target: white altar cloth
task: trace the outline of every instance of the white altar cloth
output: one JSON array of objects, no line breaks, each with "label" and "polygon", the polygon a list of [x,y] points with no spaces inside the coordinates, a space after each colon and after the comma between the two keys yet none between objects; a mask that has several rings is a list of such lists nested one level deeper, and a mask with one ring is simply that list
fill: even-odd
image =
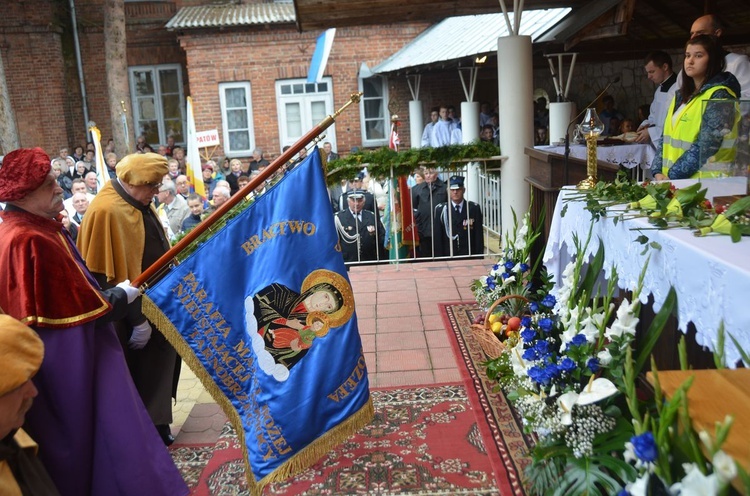
[{"label": "white altar cloth", "polygon": [[[655,154],[655,148],[649,144],[631,143],[632,144],[614,145],[597,145],[597,156],[598,160],[615,164],[630,169],[640,168],[640,173],[634,175],[634,179],[642,180],[646,177],[650,177],[650,171],[651,163]],[[586,160],[587,156],[587,150],[586,145],[574,144],[570,144],[570,156],[582,160]],[[537,146],[536,148],[546,152],[564,155],[565,146]]]},{"label": "white altar cloth", "polygon": [[[689,322],[695,325],[698,344],[715,351],[720,321],[724,320],[725,332],[732,335],[746,352],[750,353],[750,238],[745,237],[738,243],[733,243],[728,235],[712,235],[697,238],[690,229],[655,230],[642,218],[615,223],[609,218],[603,218],[594,223],[591,242],[585,255],[593,256],[598,248],[598,238],[605,244],[605,276],[609,277],[613,264],[617,268],[619,288],[629,290],[635,289],[642,268],[650,256],[640,300],[646,304],[650,293],[654,298],[654,310],[658,311],[666,299],[670,286],[674,286],[677,296],[677,310],[678,328],[685,333]],[[565,202],[565,198],[576,190],[563,188],[556,204],[549,237],[543,259],[558,288],[562,272],[574,252],[573,235],[585,242],[591,222],[591,215],[581,202]],[[727,335],[725,341],[726,358],[730,365],[740,359],[740,354]],[[661,249],[649,248],[643,255],[644,245],[635,240],[643,234],[660,245]],[[560,214],[566,204],[567,210],[564,217]]]}]

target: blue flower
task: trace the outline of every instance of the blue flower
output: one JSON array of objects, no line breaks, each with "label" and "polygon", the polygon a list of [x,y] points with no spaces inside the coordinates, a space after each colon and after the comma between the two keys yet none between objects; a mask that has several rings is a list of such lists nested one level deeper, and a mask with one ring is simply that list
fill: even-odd
[{"label": "blue flower", "polygon": [[553,323],[552,319],[548,318],[543,318],[538,321],[538,325],[544,332],[548,332],[552,330],[553,324]]},{"label": "blue flower", "polygon": [[650,431],[649,431],[637,436],[633,436],[630,441],[633,445],[635,454],[639,459],[645,462],[655,462],[658,456],[658,452],[653,435]]},{"label": "blue flower", "polygon": [[533,348],[527,348],[522,355],[523,360],[532,361],[536,360],[537,356],[536,350]]},{"label": "blue flower", "polygon": [[535,302],[531,302],[529,305],[529,308],[532,313],[537,313],[539,310],[539,304]]},{"label": "blue flower", "polygon": [[558,376],[560,372],[559,368],[556,364],[552,363],[550,363],[546,366],[545,371],[546,375],[549,379],[550,380],[554,379]]},{"label": "blue flower", "polygon": [[625,489],[621,489],[617,494],[617,496],[631,496],[631,494]]},{"label": "blue flower", "polygon": [[533,366],[528,370],[528,374],[532,381],[538,383],[542,383],[547,380],[546,375],[541,367],[537,366]]},{"label": "blue flower", "polygon": [[542,299],[541,304],[549,308],[553,308],[556,304],[556,300],[554,296],[550,294],[548,294]]},{"label": "blue flower", "polygon": [[521,326],[523,327],[530,328],[532,323],[531,318],[527,316],[523,316],[521,320]]},{"label": "blue flower", "polygon": [[536,332],[531,329],[527,328],[523,331],[521,331],[520,335],[524,341],[528,343],[529,342],[533,341],[536,337]]},{"label": "blue flower", "polygon": [[507,260],[504,265],[505,268],[507,272],[509,272],[515,267],[515,263],[511,260]]},{"label": "blue flower", "polygon": [[565,372],[569,372],[573,371],[576,367],[576,362],[572,359],[570,357],[566,357],[562,359],[558,365],[558,367],[561,371]]},{"label": "blue flower", "polygon": [[520,266],[520,271],[523,273],[527,272],[529,269],[529,265],[525,263],[521,263]]},{"label": "blue flower", "polygon": [[548,353],[549,349],[549,343],[545,340],[540,340],[535,343],[534,348],[539,356],[544,355]]},{"label": "blue flower", "polygon": [[507,272],[503,272],[502,275],[502,279],[506,279],[512,275]]},{"label": "blue flower", "polygon": [[581,346],[587,343],[587,341],[585,335],[579,333],[575,336],[573,338],[570,342],[571,345],[577,346]]},{"label": "blue flower", "polygon": [[586,366],[587,366],[592,373],[596,373],[599,369],[600,367],[598,358],[590,358],[587,362]]},{"label": "blue flower", "polygon": [[494,290],[496,286],[496,284],[494,278],[488,276],[486,279],[486,283],[487,285],[490,290]]},{"label": "blue flower", "polygon": [[496,265],[493,265],[492,269],[493,271],[497,271],[499,268],[499,264],[494,264]]}]

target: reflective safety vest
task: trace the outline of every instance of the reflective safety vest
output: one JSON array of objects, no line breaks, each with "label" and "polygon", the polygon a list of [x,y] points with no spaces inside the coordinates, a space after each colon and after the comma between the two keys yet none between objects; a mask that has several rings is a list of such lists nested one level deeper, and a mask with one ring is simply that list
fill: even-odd
[{"label": "reflective safety vest", "polygon": [[[733,91],[726,86],[720,85],[708,90],[692,99],[678,111],[678,116],[673,116],[676,98],[673,98],[668,110],[664,128],[662,155],[662,174],[668,177],[668,172],[671,167],[698,139],[702,120],[703,102],[710,99],[717,90],[723,89],[736,97]],[[714,166],[718,163],[730,163],[734,161],[736,150],[735,144],[738,134],[738,127],[739,113],[736,113],[732,128],[727,130],[719,149],[716,154],[708,159]],[[723,174],[721,170],[703,170],[703,165],[691,178],[717,177]]]}]

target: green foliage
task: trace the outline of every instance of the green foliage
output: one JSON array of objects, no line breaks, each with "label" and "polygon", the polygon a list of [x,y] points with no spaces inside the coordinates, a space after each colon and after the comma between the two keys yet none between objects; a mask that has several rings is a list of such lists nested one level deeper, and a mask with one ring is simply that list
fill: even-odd
[{"label": "green foliage", "polygon": [[669,292],[661,308],[654,318],[646,333],[637,355],[635,369],[636,374],[640,373],[649,357],[665,326],[667,320],[670,316],[675,308],[677,299],[675,289],[670,287]]},{"label": "green foliage", "polygon": [[333,184],[344,179],[349,179],[359,173],[363,167],[367,166],[369,174],[374,177],[388,177],[392,174],[395,177],[408,175],[415,169],[421,165],[426,165],[442,169],[456,169],[464,167],[465,163],[458,161],[470,159],[484,159],[500,156],[500,149],[491,142],[476,141],[465,145],[451,145],[435,148],[414,148],[397,152],[387,147],[383,147],[372,151],[362,150],[339,159],[331,161],[327,165],[328,172],[327,177],[328,184]]}]

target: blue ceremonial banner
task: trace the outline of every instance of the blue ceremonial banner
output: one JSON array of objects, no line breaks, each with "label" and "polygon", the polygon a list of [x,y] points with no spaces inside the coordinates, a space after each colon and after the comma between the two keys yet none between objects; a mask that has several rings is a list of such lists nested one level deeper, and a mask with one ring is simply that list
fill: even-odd
[{"label": "blue ceremonial banner", "polygon": [[145,293],[144,312],[173,344],[224,409],[236,428],[248,462],[248,482],[252,493],[259,494],[267,483],[285,479],[309,466],[373,418],[366,366],[358,331],[352,290],[340,251],[318,149],[232,219]]}]

